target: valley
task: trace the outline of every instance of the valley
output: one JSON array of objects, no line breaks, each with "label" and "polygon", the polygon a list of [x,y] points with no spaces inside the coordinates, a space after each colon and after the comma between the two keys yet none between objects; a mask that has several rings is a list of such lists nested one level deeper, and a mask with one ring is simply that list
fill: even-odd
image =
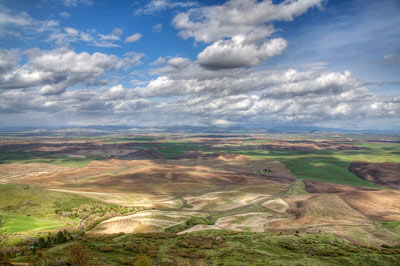
[{"label": "valley", "polygon": [[[40,249],[43,256],[65,257],[65,251],[73,242],[85,242],[92,253],[94,262],[106,255],[106,265],[121,265],[124,256],[133,259],[135,255],[144,253],[159,265],[182,265],[198,258],[206,265],[243,265],[237,257],[234,263],[227,254],[234,251],[257,265],[263,265],[264,259],[269,257],[271,265],[279,265],[282,259],[294,265],[309,265],[317,262],[321,265],[344,265],[352,252],[370,262],[382,261],[388,265],[394,265],[400,261],[400,173],[400,146],[397,136],[315,132],[300,134],[251,134],[245,135],[223,134],[99,134],[94,136],[82,134],[70,135],[5,135],[0,140],[0,214],[7,218],[4,228],[7,233],[7,244],[15,262],[32,262],[36,255],[29,246],[40,238],[45,239],[63,230],[71,238],[65,243]],[[146,248],[131,251],[127,244],[138,238]],[[253,251],[237,249],[248,241]],[[99,246],[102,241],[113,250],[108,253]],[[331,262],[325,257],[335,257]],[[203,241],[205,246],[196,246]]]}]

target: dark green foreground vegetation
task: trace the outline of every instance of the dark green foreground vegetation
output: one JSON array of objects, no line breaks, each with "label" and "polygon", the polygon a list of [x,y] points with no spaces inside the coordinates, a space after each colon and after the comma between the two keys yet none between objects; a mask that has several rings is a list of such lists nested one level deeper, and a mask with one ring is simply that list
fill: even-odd
[{"label": "dark green foreground vegetation", "polygon": [[[91,237],[84,236],[76,240],[37,251],[33,256],[31,251],[20,252],[12,261],[27,262],[37,261],[38,265],[61,265],[71,259],[70,248],[79,243],[84,248],[90,258],[86,265],[147,265],[150,260],[152,265],[297,265],[377,265],[381,266],[388,265],[400,265],[400,247],[390,247],[386,246],[378,249],[352,245],[331,235],[322,233],[308,234],[299,233],[287,235],[278,233],[253,233],[222,231],[205,231],[181,235],[169,233],[134,234]],[[139,259],[148,263],[140,264],[134,262]]]}]

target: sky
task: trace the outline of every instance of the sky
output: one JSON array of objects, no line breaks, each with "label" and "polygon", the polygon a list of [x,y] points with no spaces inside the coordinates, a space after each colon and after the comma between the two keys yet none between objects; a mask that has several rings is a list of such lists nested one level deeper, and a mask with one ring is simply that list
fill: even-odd
[{"label": "sky", "polygon": [[188,125],[199,126],[229,126],[254,127],[301,126],[352,129],[400,129],[400,0],[232,0],[228,1],[162,0],[127,1],[95,0],[0,0],[0,127],[47,127],[101,125],[158,126]]}]

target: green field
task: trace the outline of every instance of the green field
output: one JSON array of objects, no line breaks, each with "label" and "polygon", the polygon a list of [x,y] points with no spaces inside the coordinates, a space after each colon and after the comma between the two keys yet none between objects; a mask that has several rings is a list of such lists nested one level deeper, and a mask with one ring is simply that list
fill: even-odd
[{"label": "green field", "polygon": [[287,191],[286,195],[305,195],[309,193],[306,191],[306,187],[304,181],[301,179],[299,179],[293,187]]},{"label": "green field", "polygon": [[159,149],[154,152],[161,157],[166,159],[175,157],[179,156],[183,156],[189,151],[197,151],[205,149],[201,146],[195,143],[188,142],[172,141],[173,142],[169,141],[167,142],[160,143],[154,146],[158,148]]},{"label": "green field", "polygon": [[[47,231],[61,228],[67,225],[67,219],[46,219],[34,217],[29,216],[20,214],[0,212],[0,215],[4,215],[6,218],[6,222],[3,228],[5,230],[9,233],[14,233],[29,232],[29,233],[41,231]],[[76,220],[75,223],[79,220]]]}]

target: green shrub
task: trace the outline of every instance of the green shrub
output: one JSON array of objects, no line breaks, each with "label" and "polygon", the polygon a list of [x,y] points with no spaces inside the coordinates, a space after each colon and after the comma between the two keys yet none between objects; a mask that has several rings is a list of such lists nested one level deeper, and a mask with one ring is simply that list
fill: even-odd
[{"label": "green shrub", "polygon": [[145,254],[141,254],[137,256],[134,263],[134,266],[151,266],[151,258]]}]

